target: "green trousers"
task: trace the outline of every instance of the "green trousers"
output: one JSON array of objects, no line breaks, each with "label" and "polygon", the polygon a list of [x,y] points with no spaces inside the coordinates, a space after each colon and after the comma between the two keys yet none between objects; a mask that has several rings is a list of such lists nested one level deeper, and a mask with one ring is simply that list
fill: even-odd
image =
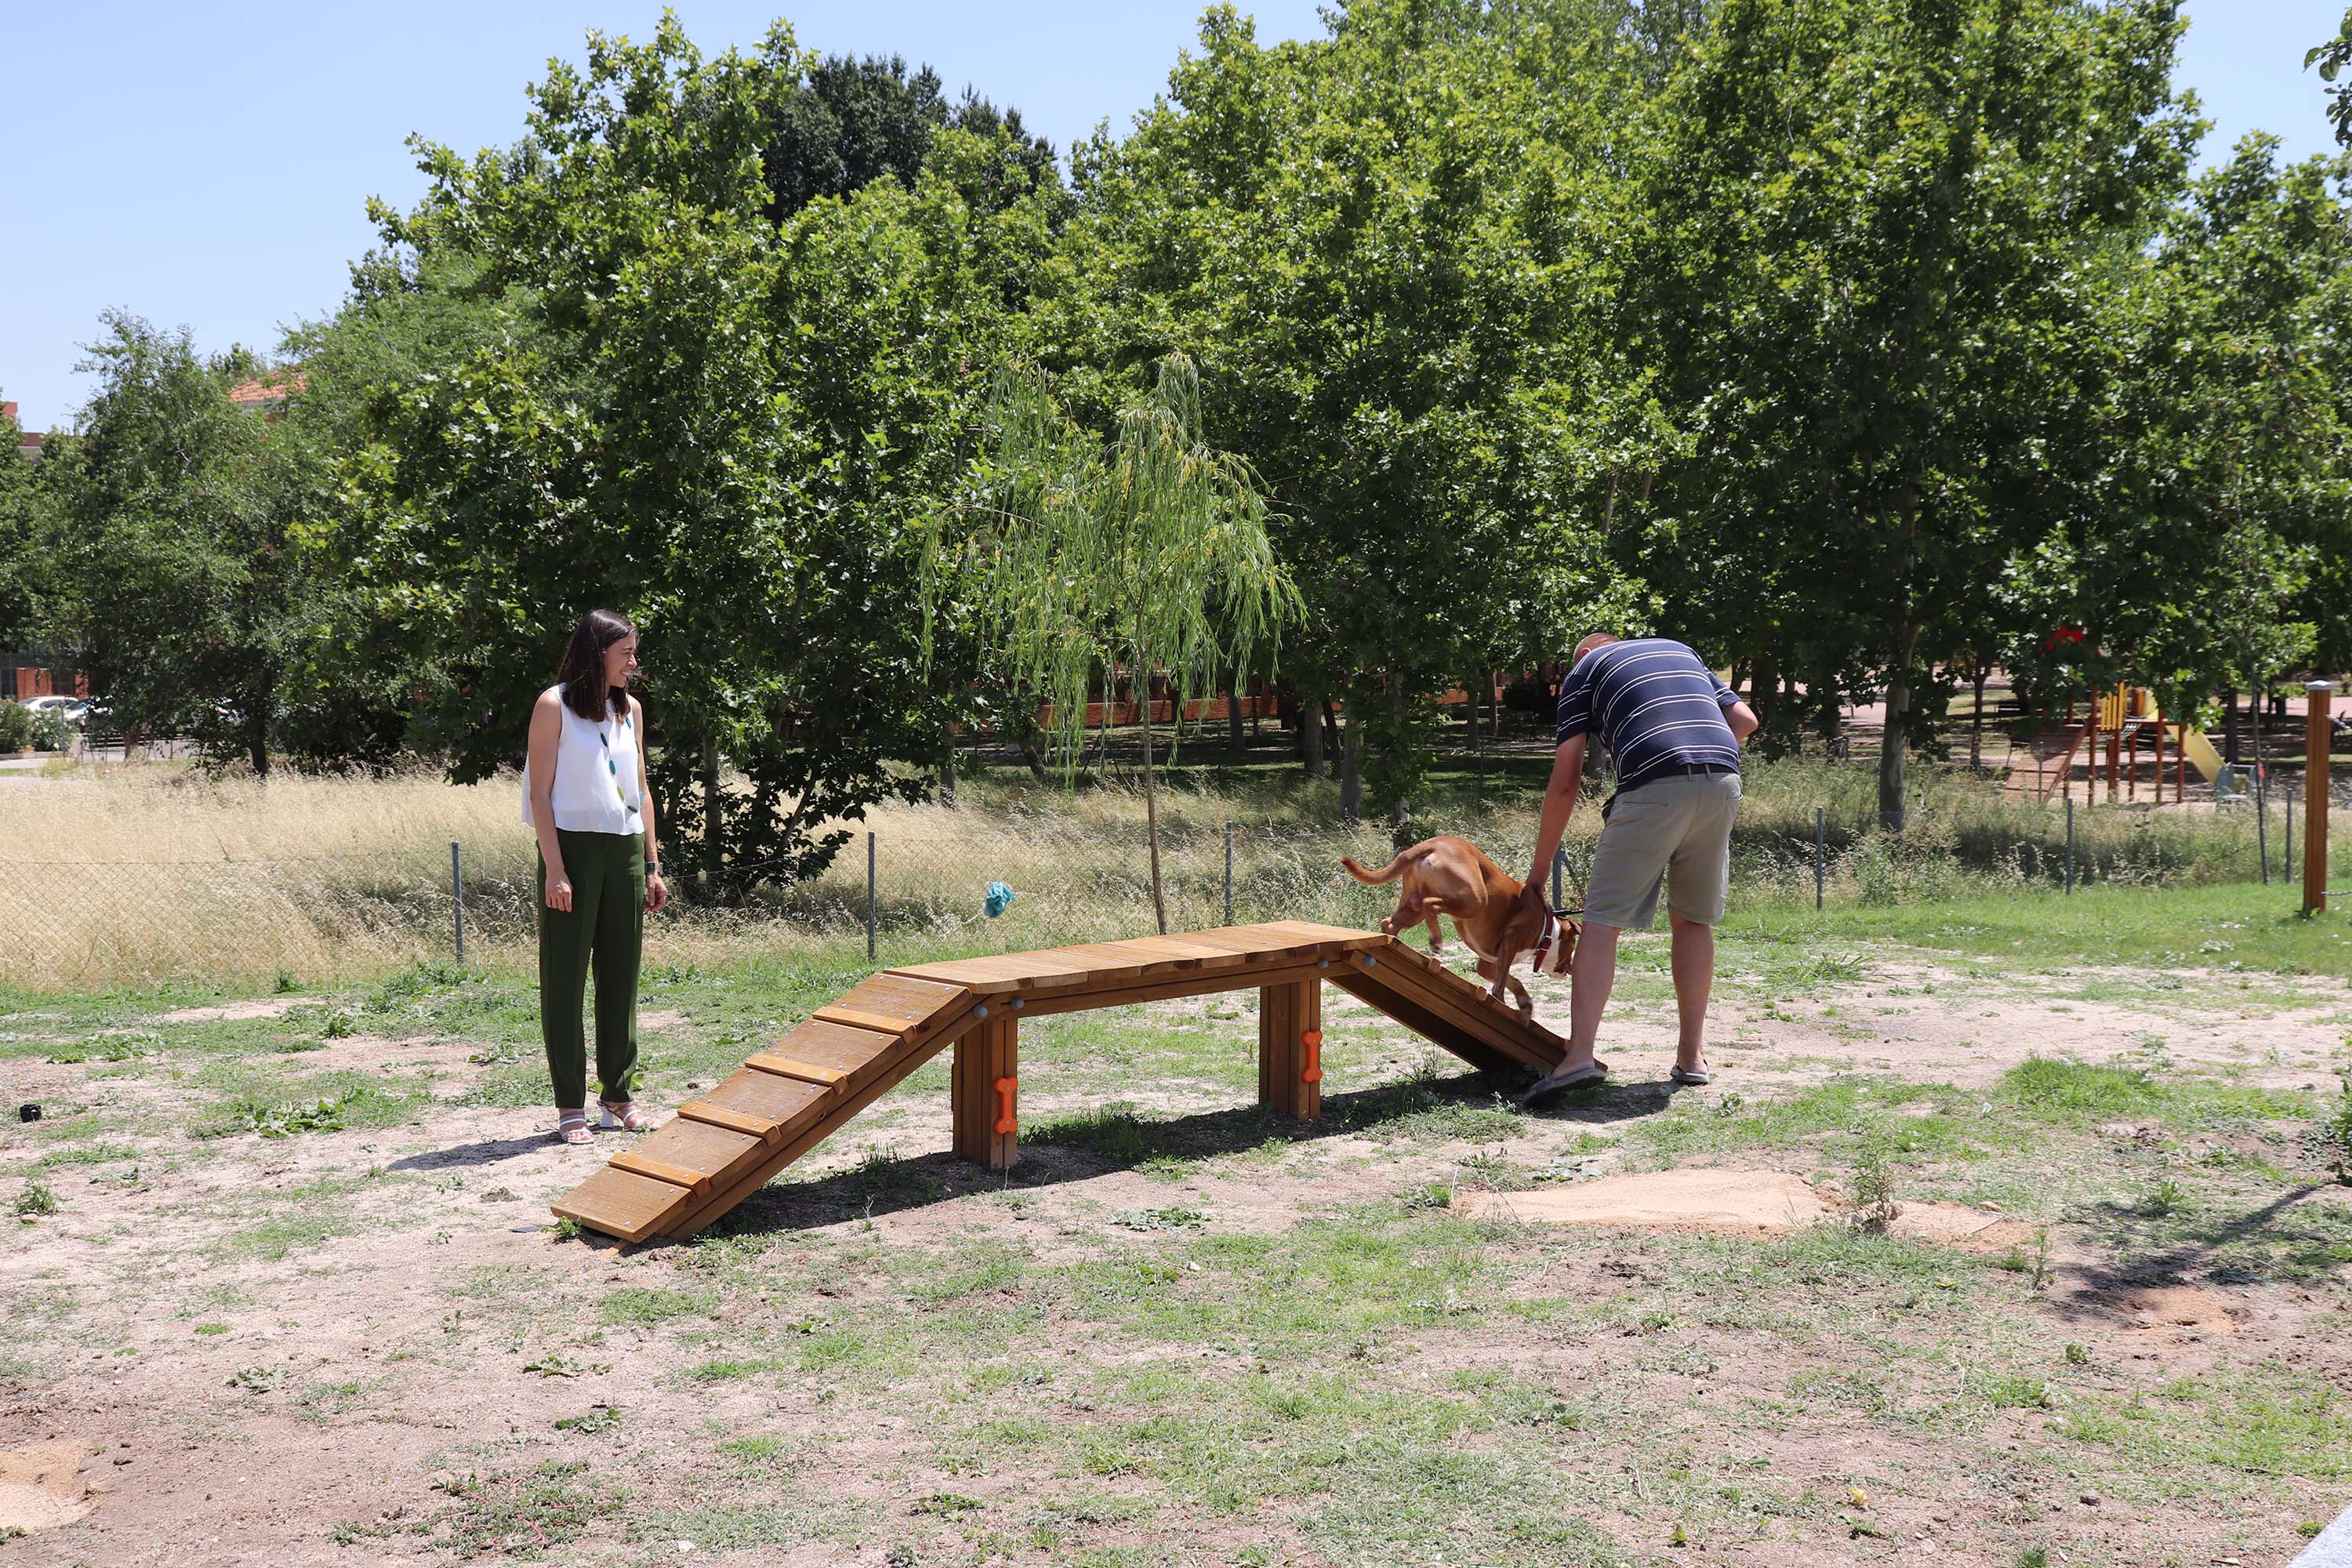
[{"label": "green trousers", "polygon": [[593,973],[596,1062],[604,1100],[628,1100],[637,1061],[635,1006],[645,916],[646,880],[643,836],[557,830],[559,850],[573,890],[571,911],[551,910],[546,904],[546,865],[541,858],[537,876],[540,993],[543,1039],[558,1109],[585,1106],[585,1047],[583,1013],[583,985]]}]

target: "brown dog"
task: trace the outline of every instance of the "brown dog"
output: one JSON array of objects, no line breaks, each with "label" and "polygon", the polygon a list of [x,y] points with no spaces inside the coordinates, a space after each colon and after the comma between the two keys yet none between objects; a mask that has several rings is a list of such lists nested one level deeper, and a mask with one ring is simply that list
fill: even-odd
[{"label": "brown dog", "polygon": [[1523,1012],[1533,1012],[1532,998],[1509,970],[1521,953],[1534,952],[1536,972],[1558,975],[1566,973],[1579,929],[1573,921],[1554,920],[1540,900],[1524,898],[1525,884],[1507,875],[1477,847],[1458,837],[1436,837],[1407,848],[1380,872],[1368,871],[1348,856],[1339,858],[1342,868],[1362,883],[1379,885],[1403,879],[1397,911],[1381,923],[1383,931],[1393,936],[1417,923],[1425,923],[1433,952],[1440,946],[1439,915],[1451,915],[1459,936],[1479,959],[1478,973],[1491,982],[1490,997],[1500,1002],[1507,984]]}]

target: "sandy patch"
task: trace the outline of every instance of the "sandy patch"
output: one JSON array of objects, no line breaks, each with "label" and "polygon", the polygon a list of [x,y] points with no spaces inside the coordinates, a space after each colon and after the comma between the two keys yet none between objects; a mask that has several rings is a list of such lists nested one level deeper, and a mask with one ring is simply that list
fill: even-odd
[{"label": "sandy patch", "polygon": [[2109,1308],[2131,1328],[2188,1330],[2210,1333],[2234,1333],[2238,1327],[2229,1299],[2210,1289],[2185,1285],[2127,1287],[2112,1297]]},{"label": "sandy patch", "polygon": [[1684,1169],[1609,1177],[1580,1184],[1516,1193],[1464,1193],[1454,1195],[1453,1209],[1472,1217],[1509,1219],[1539,1224],[1715,1232],[1750,1235],[1786,1232],[1826,1219],[1835,1211],[1808,1183],[1788,1173],[1742,1170]]},{"label": "sandy patch", "polygon": [[221,1004],[186,1007],[158,1015],[152,1022],[164,1024],[187,1024],[223,1021],[240,1021],[282,1017],[295,1008],[318,1005],[315,998],[290,995],[242,1000]]},{"label": "sandy patch", "polygon": [[2026,1226],[1997,1212],[1955,1203],[1940,1202],[1902,1205],[1887,1228],[1890,1236],[1958,1247],[1974,1251],[1984,1251],[2021,1243],[2031,1234]]},{"label": "sandy patch", "polygon": [[27,1534],[74,1522],[89,1513],[95,1506],[88,1486],[79,1473],[82,1461],[91,1453],[93,1445],[80,1437],[58,1437],[14,1451],[0,1451],[0,1540],[12,1531]]}]

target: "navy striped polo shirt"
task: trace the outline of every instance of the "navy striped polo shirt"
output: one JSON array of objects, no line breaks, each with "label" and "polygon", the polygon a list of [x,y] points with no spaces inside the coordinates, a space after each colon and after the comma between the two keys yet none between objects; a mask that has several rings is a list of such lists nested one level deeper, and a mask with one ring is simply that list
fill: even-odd
[{"label": "navy striped polo shirt", "polygon": [[1605,644],[1575,664],[1559,690],[1557,744],[1598,729],[1613,760],[1622,793],[1666,773],[1701,765],[1738,773],[1740,748],[1723,713],[1740,700],[1686,645],[1666,638],[1637,638]]}]

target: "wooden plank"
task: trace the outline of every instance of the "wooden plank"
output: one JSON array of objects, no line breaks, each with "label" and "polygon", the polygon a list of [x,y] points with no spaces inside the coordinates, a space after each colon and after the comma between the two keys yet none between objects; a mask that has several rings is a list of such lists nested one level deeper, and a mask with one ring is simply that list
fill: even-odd
[{"label": "wooden plank", "polygon": [[786,1124],[763,1116],[744,1115],[698,1100],[682,1105],[677,1111],[678,1118],[725,1129],[768,1142],[779,1142],[784,1131]]},{"label": "wooden plank", "polygon": [[711,1173],[686,1170],[664,1161],[647,1157],[633,1148],[615,1155],[608,1162],[609,1168],[651,1177],[686,1188],[698,1194],[708,1193],[711,1184]]},{"label": "wooden plank", "polygon": [[1262,925],[1223,928],[1183,933],[1183,941],[1199,944],[1218,947],[1250,957],[1277,961],[1292,955],[1302,946],[1302,940],[1293,932],[1276,931]]},{"label": "wooden plank", "polygon": [[1266,923],[1257,929],[1285,936],[1295,942],[1319,943],[1337,943],[1351,951],[1369,951],[1383,949],[1398,940],[1381,931],[1370,931],[1304,921],[1277,921]]},{"label": "wooden plank", "polygon": [[1050,950],[899,967],[887,973],[961,986],[976,992],[998,993],[1041,988],[1084,980],[1091,972],[1088,964],[1056,959]]},{"label": "wooden plank", "polygon": [[[765,1145],[763,1137],[679,1117],[656,1129],[627,1152],[631,1156],[661,1163],[699,1178],[707,1179],[728,1175],[739,1162],[750,1157]],[[663,1171],[647,1169],[641,1173],[666,1175]],[[664,1176],[676,1182],[677,1176]]]},{"label": "wooden plank", "polygon": [[821,1067],[763,1051],[747,1059],[746,1066],[752,1069],[816,1085],[829,1090],[835,1089],[851,1076],[839,1068]]},{"label": "wooden plank", "polygon": [[970,994],[963,987],[914,976],[885,973],[868,977],[835,1003],[817,1010],[817,1018],[889,1034],[919,1035],[927,1031],[934,1018],[961,1004]]},{"label": "wooden plank", "polygon": [[[1335,984],[1341,971],[1385,981],[1390,990],[1408,996],[1425,1011],[1445,1018],[1471,1037],[1524,1067],[1547,1071],[1565,1055],[1565,1042],[1547,1029],[1487,999],[1483,986],[1471,985],[1432,959],[1407,951],[1406,961],[1385,957],[1378,966],[1367,965],[1361,956],[1333,969]],[[1470,1058],[1458,1046],[1440,1038],[1437,1042]]]},{"label": "wooden plank", "polygon": [[761,1118],[780,1124],[788,1137],[819,1113],[828,1097],[822,1087],[746,1068],[739,1070],[704,1094],[700,1103],[740,1115]]},{"label": "wooden plank", "polygon": [[[1049,994],[1027,999],[1022,1016],[1041,1016],[1090,1009],[1172,999],[1225,991],[1243,990],[1280,982],[1319,978],[1324,973],[1310,963],[1274,969],[1248,968],[1208,973],[1198,973],[1074,993]],[[1335,963],[1328,973],[1336,974],[1342,966]]]},{"label": "wooden plank", "polygon": [[813,1016],[814,1019],[875,1032],[887,1033],[898,1031],[900,1037],[916,1033],[918,1026],[909,1022],[835,1004],[820,1007]]},{"label": "wooden plank", "polygon": [[656,1234],[684,1213],[697,1199],[688,1188],[609,1166],[600,1170],[552,1205],[553,1214],[634,1244]]},{"label": "wooden plank", "polygon": [[1517,1070],[1524,1065],[1396,986],[1385,977],[1374,978],[1375,973],[1349,967],[1332,972],[1330,983],[1482,1070],[1504,1075]]},{"label": "wooden plank", "polygon": [[1245,961],[1245,955],[1228,948],[1196,942],[1185,938],[1171,937],[1138,939],[1130,945],[1156,958],[1173,959],[1182,967],[1219,968],[1241,966]]},{"label": "wooden plank", "polygon": [[[854,1087],[846,1097],[831,1100],[819,1116],[771,1150],[730,1186],[715,1183],[712,1193],[665,1224],[663,1234],[681,1239],[694,1236],[764,1186],[772,1177],[824,1141],[932,1056],[980,1023],[969,1009],[940,1021],[932,1034],[886,1062],[879,1073]],[[770,1081],[787,1085],[793,1080],[771,1078]],[[813,1086],[801,1086],[816,1094]]]},{"label": "wooden plank", "polygon": [[764,1054],[849,1076],[867,1068],[882,1055],[896,1048],[901,1030],[882,1031],[855,1027],[814,1017],[794,1027]]}]

